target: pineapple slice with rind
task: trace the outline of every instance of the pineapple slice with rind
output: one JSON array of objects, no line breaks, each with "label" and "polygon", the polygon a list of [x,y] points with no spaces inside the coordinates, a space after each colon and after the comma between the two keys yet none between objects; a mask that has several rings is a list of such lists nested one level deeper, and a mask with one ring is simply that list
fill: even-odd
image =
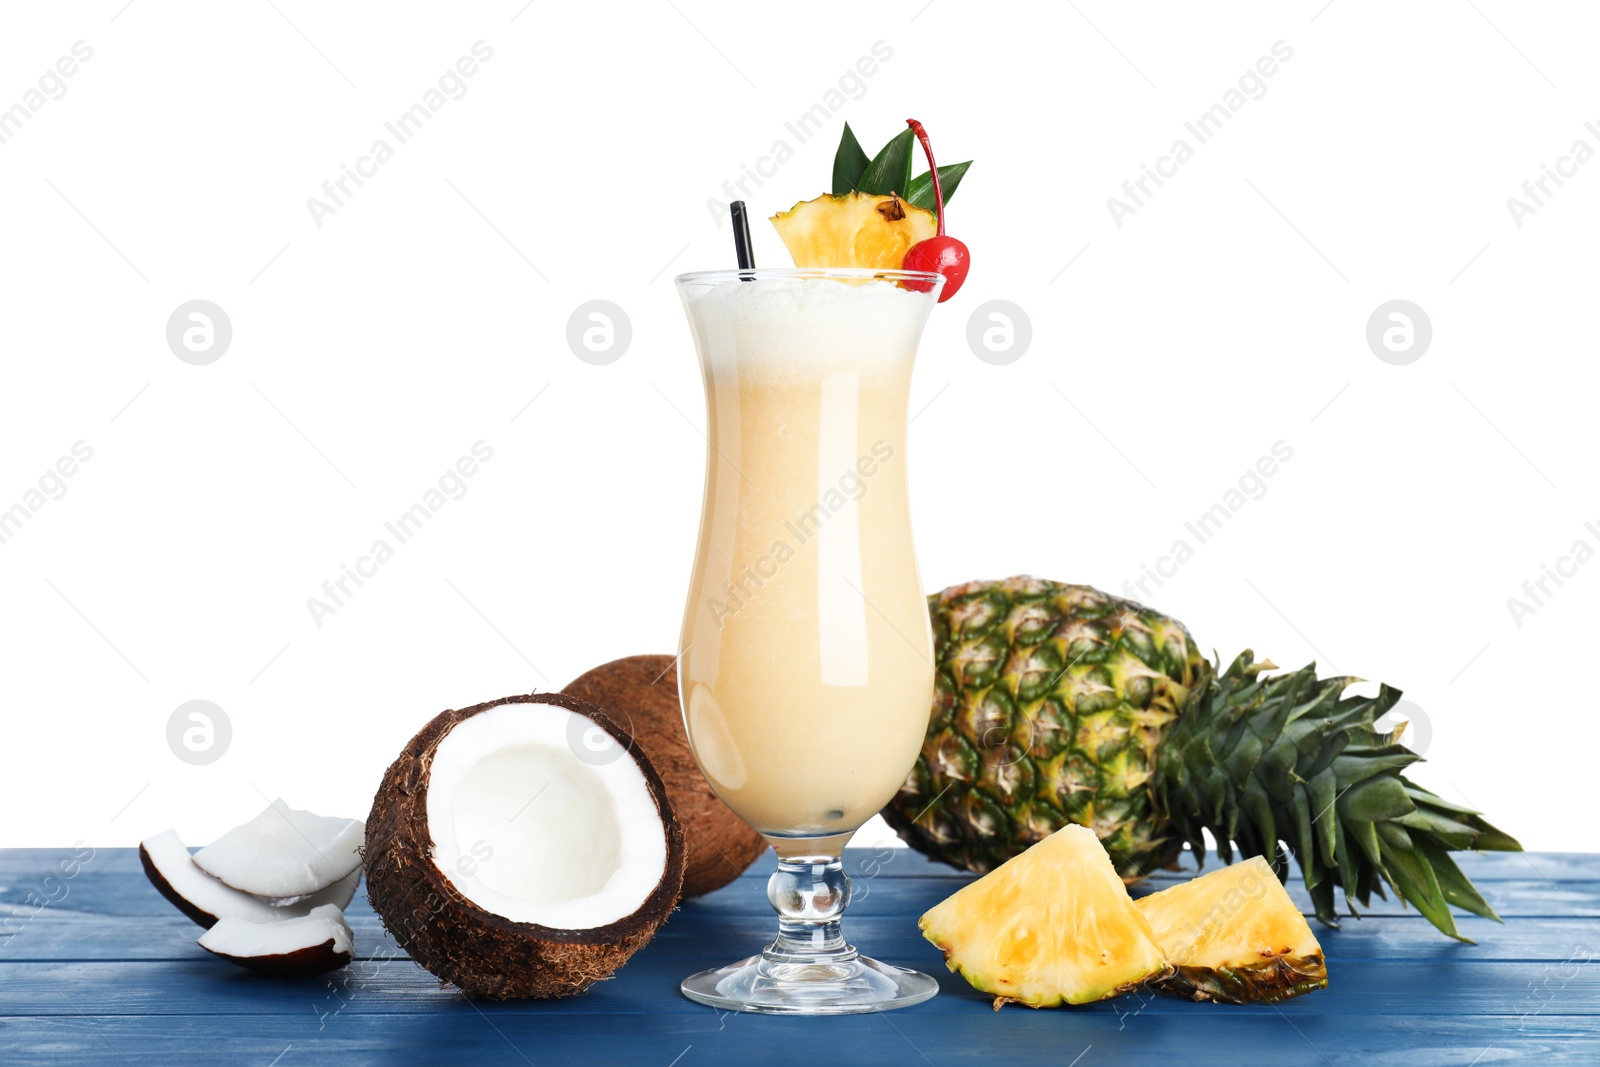
[{"label": "pineapple slice with rind", "polygon": [[1326,964],[1320,944],[1266,860],[1259,856],[1211,872],[1136,901],[1176,971],[1170,977],[1152,984],[1166,992],[1198,1001],[1213,1000],[1231,1003],[1276,1002],[1327,987]]},{"label": "pineapple slice with rind", "polygon": [[934,212],[915,206],[897,195],[874,195],[853,192],[840,196],[824,195],[773,216],[772,222],[798,268],[840,268],[899,269],[910,247],[937,234],[937,219]]},{"label": "pineapple slice with rind", "polygon": [[925,936],[944,952],[948,969],[961,973],[976,990],[994,995],[996,1010],[1010,1001],[1036,1008],[1098,1001],[1168,974],[1171,970],[1144,916],[1133,903],[1099,839],[1086,827],[1068,825],[927,911],[918,922]]}]

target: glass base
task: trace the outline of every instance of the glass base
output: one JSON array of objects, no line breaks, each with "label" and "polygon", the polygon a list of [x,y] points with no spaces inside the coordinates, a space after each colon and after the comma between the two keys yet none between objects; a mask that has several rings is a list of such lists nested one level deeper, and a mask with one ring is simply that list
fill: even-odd
[{"label": "glass base", "polygon": [[873,1012],[910,1006],[929,1000],[939,991],[934,978],[857,955],[849,959],[825,962],[777,962],[763,953],[721,968],[701,972],[682,981],[680,989],[688,999],[721,1009],[768,1014],[833,1015]]}]

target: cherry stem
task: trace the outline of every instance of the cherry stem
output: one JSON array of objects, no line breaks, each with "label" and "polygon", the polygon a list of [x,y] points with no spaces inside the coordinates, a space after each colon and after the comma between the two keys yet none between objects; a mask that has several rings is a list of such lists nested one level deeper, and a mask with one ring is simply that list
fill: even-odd
[{"label": "cherry stem", "polygon": [[945,236],[944,200],[938,171],[928,135],[920,122],[914,119],[907,119],[907,123],[921,144],[928,162],[936,202],[937,224],[937,236]]}]

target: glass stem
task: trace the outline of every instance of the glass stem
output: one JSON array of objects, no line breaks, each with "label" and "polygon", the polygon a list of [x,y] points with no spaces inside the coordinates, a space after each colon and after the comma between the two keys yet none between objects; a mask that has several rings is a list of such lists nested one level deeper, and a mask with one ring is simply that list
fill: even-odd
[{"label": "glass stem", "polygon": [[779,935],[762,954],[771,963],[841,963],[855,960],[857,953],[842,936],[840,920],[850,898],[850,882],[837,855],[782,857],[768,884],[768,900],[779,914]]}]

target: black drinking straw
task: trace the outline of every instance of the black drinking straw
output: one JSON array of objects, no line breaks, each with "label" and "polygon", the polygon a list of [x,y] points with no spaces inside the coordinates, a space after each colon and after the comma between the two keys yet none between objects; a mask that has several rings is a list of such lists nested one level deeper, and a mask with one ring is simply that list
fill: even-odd
[{"label": "black drinking straw", "polygon": [[[755,269],[751,234],[744,201],[733,201],[730,206],[730,213],[733,226],[737,263],[741,272],[751,271]],[[741,281],[754,281],[753,276],[741,273]]]}]

